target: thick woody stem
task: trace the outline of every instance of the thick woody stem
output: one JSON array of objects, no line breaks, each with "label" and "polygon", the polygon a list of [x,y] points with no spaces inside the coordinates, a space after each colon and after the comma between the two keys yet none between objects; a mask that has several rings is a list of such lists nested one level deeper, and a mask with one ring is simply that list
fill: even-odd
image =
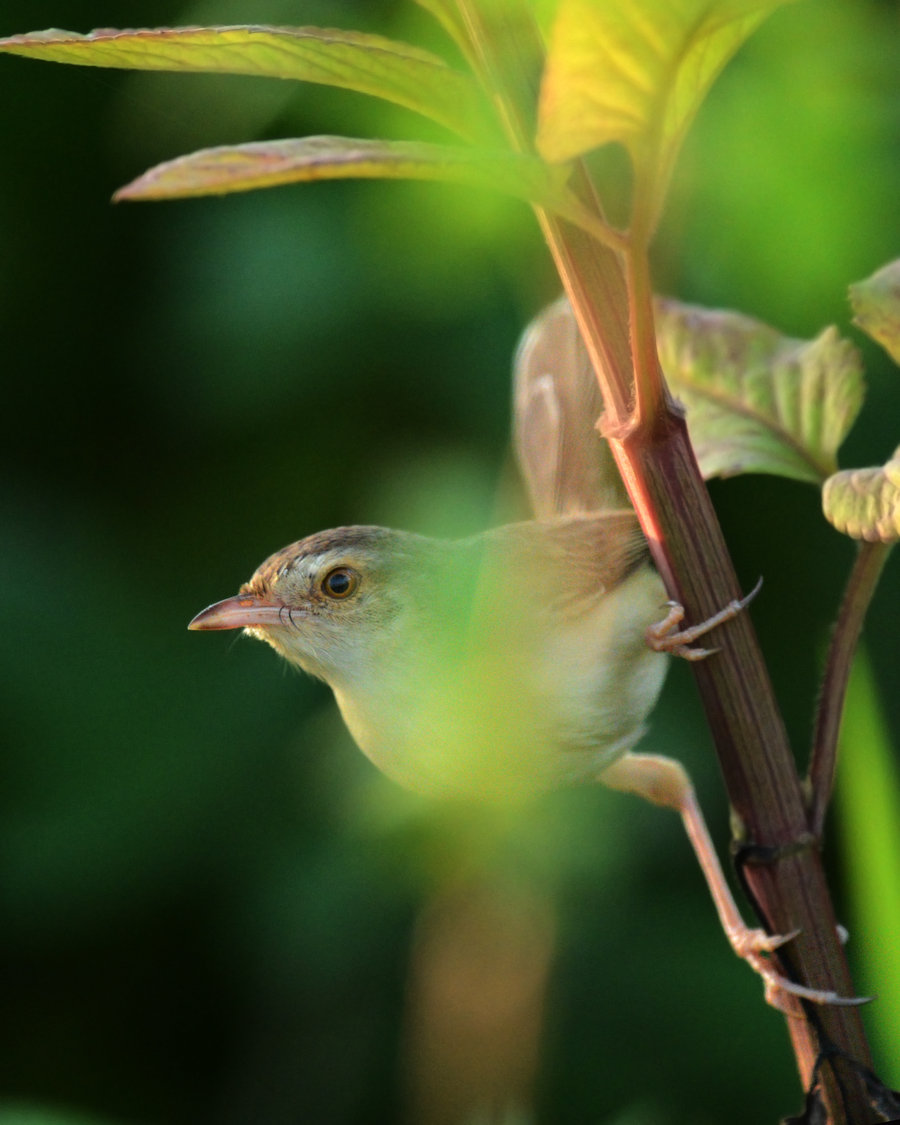
[{"label": "thick woody stem", "polygon": [[[683,414],[669,397],[658,366],[646,258],[642,248],[633,248],[627,274],[618,256],[570,224],[539,210],[537,214],[601,385],[606,409],[604,428],[670,594],[686,607],[688,621],[700,622],[740,596],[737,579],[687,435]],[[730,800],[740,824],[746,853],[755,860],[743,873],[758,912],[771,933],[802,933],[781,960],[786,972],[804,985],[850,997],[852,986],[817,848],[812,845],[801,789],[781,716],[750,619],[745,612],[717,634],[718,655],[693,667]],[[526,0],[456,0],[479,76],[499,110],[513,146],[529,150],[543,47]],[[832,1125],[862,1125],[875,1119],[856,1065],[871,1066],[858,1008],[826,1007],[814,1012],[799,1003],[787,1024],[805,1087],[818,1079]],[[572,180],[583,203],[601,212],[587,174],[576,167]],[[640,379],[635,411],[635,365]]]}]

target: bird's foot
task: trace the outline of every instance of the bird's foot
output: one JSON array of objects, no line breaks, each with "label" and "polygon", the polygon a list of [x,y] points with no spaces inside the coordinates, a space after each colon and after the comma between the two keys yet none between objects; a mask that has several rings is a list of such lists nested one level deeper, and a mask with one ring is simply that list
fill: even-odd
[{"label": "bird's foot", "polygon": [[797,1015],[796,1005],[792,1005],[789,998],[794,997],[811,1002],[824,1005],[855,1006],[869,1002],[870,997],[844,997],[831,990],[816,989],[796,983],[778,972],[773,963],[766,955],[796,938],[800,931],[796,930],[784,935],[770,935],[763,930],[744,926],[726,933],[736,954],[743,959],[762,977],[765,987],[765,999],[772,1006],[788,1015]]},{"label": "bird's foot", "polygon": [[691,661],[700,661],[720,650],[713,648],[694,647],[693,642],[720,625],[732,619],[742,612],[759,591],[763,582],[761,578],[752,590],[743,599],[735,599],[724,608],[701,623],[679,630],[685,615],[684,607],[680,603],[672,601],[666,603],[669,609],[664,619],[648,628],[646,636],[651,649]]}]

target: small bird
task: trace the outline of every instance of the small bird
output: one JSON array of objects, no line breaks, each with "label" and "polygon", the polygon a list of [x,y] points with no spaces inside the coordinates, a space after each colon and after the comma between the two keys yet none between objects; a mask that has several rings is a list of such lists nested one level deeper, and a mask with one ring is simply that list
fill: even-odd
[{"label": "small bird", "polygon": [[665,657],[645,644],[645,633],[666,596],[633,512],[619,511],[511,524],[465,540],[449,542],[374,526],[345,527],[312,535],[279,551],[264,562],[236,596],[209,607],[190,623],[192,629],[245,628],[291,662],[330,684],[345,721],[357,744],[383,772],[410,788],[437,794],[502,795],[590,779],[638,742],[665,676]]},{"label": "small bird", "polygon": [[663,621],[657,622],[666,594],[633,511],[603,506],[620,495],[620,485],[598,470],[602,448],[594,425],[600,400],[583,350],[572,347],[566,309],[557,303],[525,339],[517,361],[514,406],[516,448],[537,519],[497,528],[464,540],[444,541],[375,526],[349,526],[310,535],[270,556],[236,595],[209,606],[188,624],[193,630],[243,629],[331,687],[346,724],[361,749],[386,775],[419,792],[514,799],[572,782],[597,781],[679,811],[732,948],[764,978],[768,1001],[789,1011],[788,994],[821,1003],[858,1002],[794,983],[781,975],[767,955],[796,935],[774,935],[746,926],[731,894],[688,776],[674,759],[633,752],[662,687],[669,652],[697,660],[716,652],[690,646],[743,610],[755,591],[699,625],[680,630],[684,611],[672,602]]}]

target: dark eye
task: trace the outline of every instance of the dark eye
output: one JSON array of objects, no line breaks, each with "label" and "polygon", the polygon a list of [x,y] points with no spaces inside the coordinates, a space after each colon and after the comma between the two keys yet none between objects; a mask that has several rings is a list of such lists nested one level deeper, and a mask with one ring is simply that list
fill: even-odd
[{"label": "dark eye", "polygon": [[359,584],[359,578],[356,572],[347,567],[338,567],[327,573],[322,582],[321,586],[324,593],[333,599],[345,599],[355,592]]}]

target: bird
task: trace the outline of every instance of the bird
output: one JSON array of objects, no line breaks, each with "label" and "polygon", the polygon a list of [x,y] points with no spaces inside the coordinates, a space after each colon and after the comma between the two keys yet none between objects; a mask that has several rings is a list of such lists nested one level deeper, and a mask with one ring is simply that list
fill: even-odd
[{"label": "bird", "polygon": [[436,795],[505,796],[591,779],[636,744],[663,684],[667,658],[644,643],[645,629],[665,597],[660,578],[648,564],[647,546],[633,512],[615,511],[506,525],[467,539],[448,541],[376,526],[352,526],[316,533],[271,555],[234,597],[211,606],[191,622],[191,629],[241,628],[331,687],[345,722],[359,747],[384,773],[411,789]]},{"label": "bird", "polygon": [[602,469],[603,451],[595,420],[602,406],[586,356],[572,344],[564,307],[556,304],[524,339],[515,364],[514,442],[535,517],[455,541],[371,525],[345,526],[308,535],[269,556],[237,593],[202,610],[187,627],[202,631],[237,629],[268,644],[287,661],[328,684],[355,743],[381,771],[402,785],[428,795],[520,800],[563,785],[597,781],[679,812],[731,947],[762,976],[769,1003],[790,1012],[791,996],[822,1003],[855,1002],[793,982],[779,972],[769,954],[797,935],[773,935],[745,923],[728,886],[688,774],[676,760],[635,751],[663,685],[671,653],[693,659],[714,658],[715,648],[697,648],[696,641],[744,611],[755,590],[700,624],[683,629],[684,610],[667,598],[634,510],[613,505],[623,496],[618,479]]}]

